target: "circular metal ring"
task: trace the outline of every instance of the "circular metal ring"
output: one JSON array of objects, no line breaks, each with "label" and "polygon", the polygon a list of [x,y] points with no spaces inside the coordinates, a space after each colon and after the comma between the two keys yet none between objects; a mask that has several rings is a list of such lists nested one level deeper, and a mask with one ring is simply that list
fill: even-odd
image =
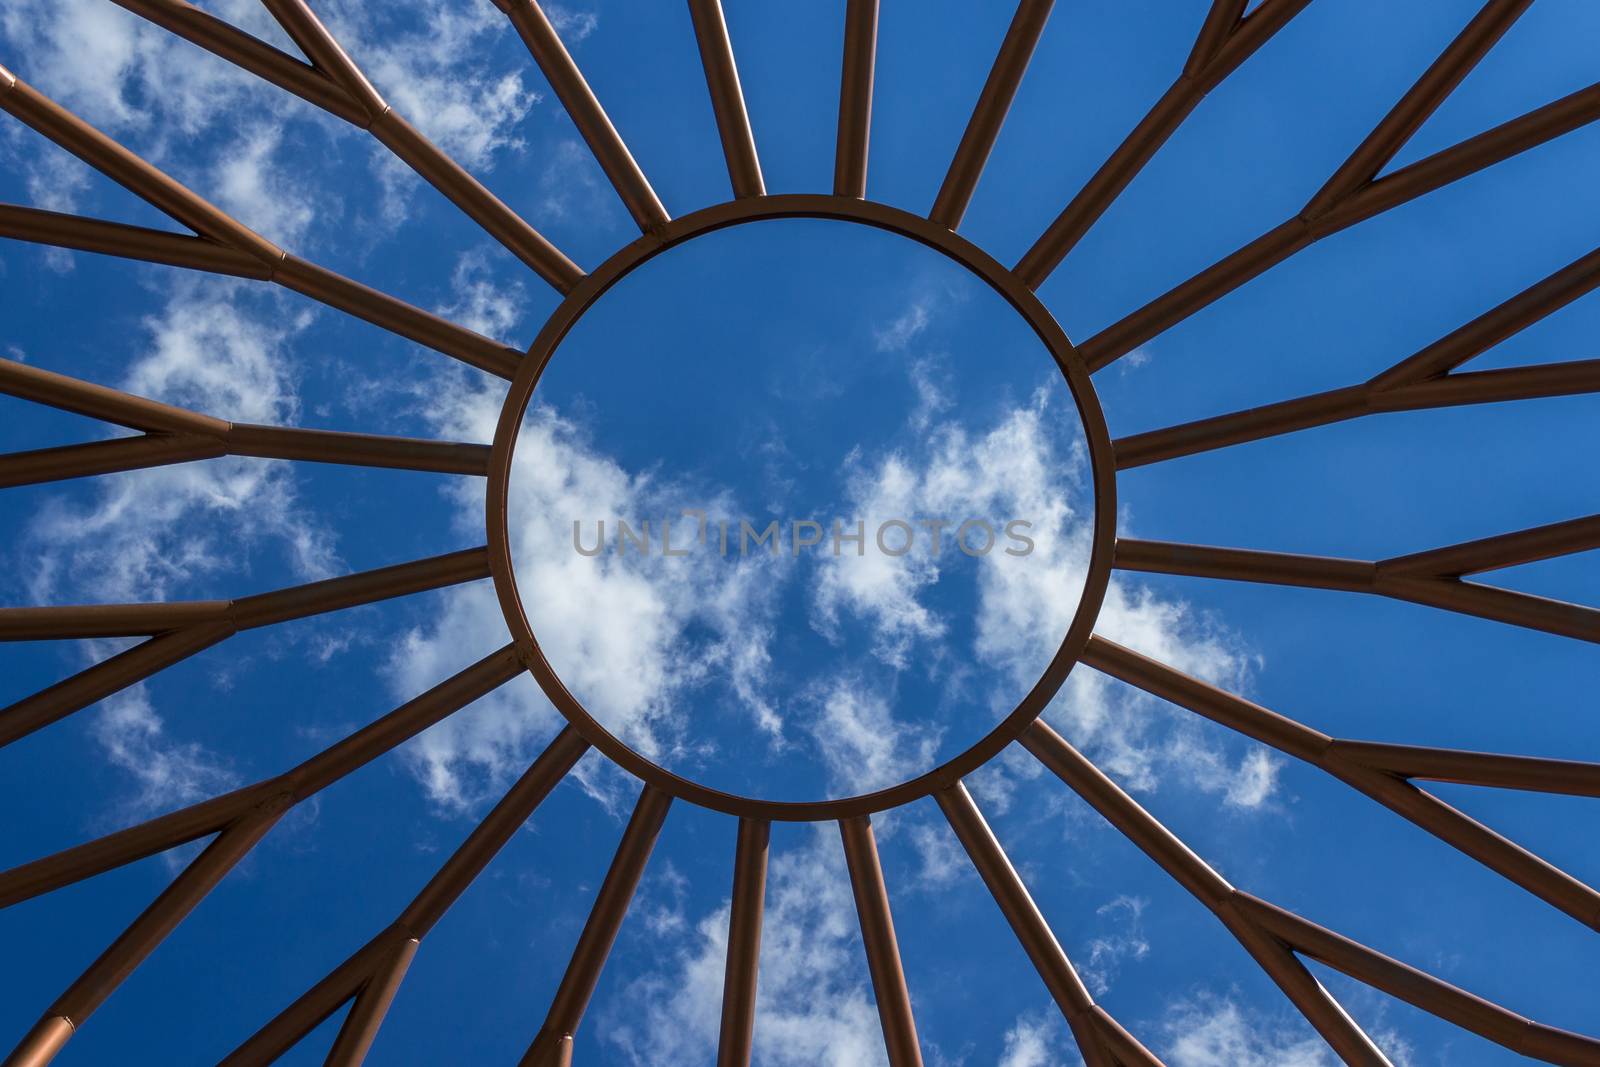
[{"label": "circular metal ring", "polygon": [[[1032,291],[1000,263],[954,232],[924,218],[878,203],[839,196],[794,194],[734,200],[681,217],[625,246],[573,288],[542,328],[512,383],[495,432],[489,473],[486,516],[490,563],[497,595],[519,653],[550,702],[595,747],[646,782],[675,797],[739,817],[783,821],[838,819],[872,814],[930,795],[976,770],[1014,740],[1043,712],[1080,656],[1090,636],[1109,581],[1115,538],[1115,466],[1111,441],[1089,375],[1064,332]],[[644,757],[603,727],[566,687],[544,655],[528,621],[515,582],[510,551],[508,503],[512,454],[526,409],[551,356],[579,318],[620,279],[660,253],[704,234],[741,224],[783,218],[811,218],[864,224],[909,238],[960,263],[1005,299],[1029,324],[1051,354],[1073,396],[1086,438],[1093,486],[1094,516],[1090,562],[1078,608],[1063,640],[1037,682],[1009,714],[975,744],[926,773],[884,789],[848,797],[810,801],[782,801],[742,796],[711,788],[677,774]]]}]

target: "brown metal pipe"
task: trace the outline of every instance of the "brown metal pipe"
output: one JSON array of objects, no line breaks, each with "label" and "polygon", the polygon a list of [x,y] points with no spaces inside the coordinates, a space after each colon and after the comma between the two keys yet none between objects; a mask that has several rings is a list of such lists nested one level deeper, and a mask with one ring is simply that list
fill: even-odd
[{"label": "brown metal pipe", "polygon": [[1370,410],[1365,386],[1353,386],[1120,438],[1113,442],[1118,470],[1123,470],[1344,420],[1365,414]]},{"label": "brown metal pipe", "polygon": [[227,430],[226,441],[229,454],[244,456],[482,476],[487,475],[490,448],[486,445],[298,428],[235,423]]},{"label": "brown metal pipe", "polygon": [[359,1067],[365,1059],[419,946],[417,938],[401,940],[393,953],[360,990],[325,1061],[327,1067]]},{"label": "brown metal pipe", "polygon": [[634,220],[643,233],[659,229],[671,219],[546,15],[536,0],[495,0],[496,4],[505,12]]},{"label": "brown metal pipe", "polygon": [[23,399],[150,433],[182,435],[220,436],[227,433],[229,424],[222,420],[84,381],[18,361],[0,358],[0,391]]},{"label": "brown metal pipe", "polygon": [[241,598],[234,601],[233,618],[240,629],[254,628],[490,577],[486,551],[481,547]]},{"label": "brown metal pipe", "polygon": [[179,601],[162,603],[85,605],[9,608],[0,608],[0,641],[9,641],[148,636],[192,626],[225,620],[230,606],[229,601]]},{"label": "brown metal pipe", "polygon": [[844,41],[833,195],[860,199],[865,198],[871,121],[879,0],[848,0],[845,20]]},{"label": "brown metal pipe", "polygon": [[581,758],[590,749],[587,741],[570,725],[563,728],[530,767],[474,829],[469,836],[400,915],[397,924],[418,939],[426,936],[438,921]]},{"label": "brown metal pipe", "polygon": [[1099,671],[1289,754],[1316,764],[1333,739],[1325,734],[1096,635],[1088,643],[1081,662]]},{"label": "brown metal pipe", "polygon": [[1500,569],[1600,548],[1600,514],[1588,516],[1385,560],[1378,565],[1380,576],[1396,576],[1457,577]]},{"label": "brown metal pipe", "polygon": [[1531,4],[1532,0],[1488,0],[1477,14],[1310,201],[1302,214],[1313,218],[1335,208],[1338,203],[1361,186],[1371,181],[1425,122]]},{"label": "brown metal pipe", "polygon": [[[1306,6],[1310,0],[1264,0],[1249,16],[1234,24],[1228,20],[1246,5],[1235,0],[1217,0],[1212,5],[1185,70],[1143,118],[1015,266],[1014,272],[1030,290],[1040,286],[1200,103],[1204,97]],[[1195,61],[1205,51],[1203,65]]]},{"label": "brown metal pipe", "polygon": [[[41,1021],[6,1062],[45,1065],[65,1046],[65,1039],[78,1031],[86,1020],[220,881],[242,859],[281,816],[283,809],[264,809],[224,830],[50,1007]],[[66,1020],[72,1029],[65,1032],[55,1020]]]},{"label": "brown metal pipe", "polygon": [[1328,750],[1329,757],[1407,779],[1419,779],[1550,793],[1600,797],[1600,763],[1476,752],[1367,741],[1335,739]]},{"label": "brown metal pipe", "polygon": [[856,907],[890,1067],[921,1067],[923,1062],[909,994],[898,948],[889,901],[870,820],[866,815],[842,820],[839,824]]},{"label": "brown metal pipe", "polygon": [[359,992],[371,977],[397,949],[404,937],[392,928],[372,940],[221,1061],[218,1067],[263,1067],[274,1062]]},{"label": "brown metal pipe", "polygon": [[460,165],[392,109],[385,107],[367,127],[370,133],[400,159],[563,295],[570,292],[583,277],[585,272]]},{"label": "brown metal pipe", "polygon": [[262,0],[263,4],[289,36],[320,72],[342,88],[362,109],[369,120],[382,113],[388,105],[303,0]]},{"label": "brown metal pipe", "polygon": [[1374,591],[1392,598],[1585,641],[1600,643],[1600,610],[1546,598],[1455,579],[1425,579],[1381,576]]},{"label": "brown metal pipe", "polygon": [[1201,72],[1237,27],[1244,15],[1249,0],[1213,0],[1208,10],[1184,68],[1184,74],[1193,76]]},{"label": "brown metal pipe", "polygon": [[1600,360],[1575,360],[1560,363],[1454,374],[1389,389],[1375,394],[1371,403],[1375,410],[1402,410],[1560,396],[1600,392]]},{"label": "brown metal pipe", "polygon": [[331,271],[293,256],[286,256],[274,272],[273,281],[311,298],[507,380],[513,377],[522,357],[521,352]]},{"label": "brown metal pipe", "polygon": [[1071,1029],[1086,1064],[1114,1064],[1092,1014],[1094,1002],[964,785],[959,782],[935,794],[937,802]]},{"label": "brown metal pipe", "polygon": [[[1241,911],[1266,930],[1306,954],[1366,984],[1512,1050],[1556,1063],[1600,1063],[1600,1040],[1545,1027],[1493,1003],[1473,995],[1249,894],[1239,893],[1235,901]],[[1554,1058],[1547,1053],[1558,1048],[1574,1058]]]},{"label": "brown metal pipe", "polygon": [[647,784],[640,796],[554,998],[544,1025],[521,1062],[526,1067],[543,1067],[554,1058],[563,1039],[570,1039],[576,1032],[631,901],[671,803],[670,796]]},{"label": "brown metal pipe", "polygon": [[1382,1053],[1283,945],[1255,928],[1232,905],[1235,889],[1114,782],[1039,719],[1021,739],[1021,743],[1052,772],[1201,903],[1214,912],[1241,945],[1347,1063],[1390,1067]]},{"label": "brown metal pipe", "polygon": [[764,181],[722,6],[719,0],[687,0],[733,192],[736,198],[762,196],[765,192]]},{"label": "brown metal pipe", "polygon": [[1600,248],[1597,248],[1374,377],[1370,382],[1376,396],[1418,385],[1445,373],[1532,325],[1600,286]]},{"label": "brown metal pipe", "polygon": [[292,791],[297,799],[305,799],[523,673],[523,667],[514,646],[508,644],[329,748],[312,757],[273,781]]},{"label": "brown metal pipe", "polygon": [[1317,220],[1318,238],[1365,220],[1600,119],[1600,84],[1596,84],[1413,163],[1369,184],[1343,201],[1339,207]]},{"label": "brown metal pipe", "polygon": [[[1019,0],[1017,8],[929,215],[931,220],[953,230],[957,228],[967,209],[1052,9],[1053,0]],[[1226,4],[1240,0],[1221,0]]]},{"label": "brown metal pipe", "polygon": [[219,274],[265,280],[271,275],[271,265],[257,258],[202,237],[196,237],[7,204],[0,204],[0,237],[199,270]]},{"label": "brown metal pipe", "polygon": [[107,871],[218,832],[252,808],[270,802],[275,791],[270,780],[234,791],[36,860],[0,873],[0,910]]},{"label": "brown metal pipe", "polygon": [[142,435],[0,455],[0,488],[10,488],[216,458],[226,454],[225,446],[215,438],[190,435]]},{"label": "brown metal pipe", "polygon": [[308,101],[346,121],[359,124],[367,117],[365,110],[347,91],[310,65],[273,47],[182,0],[112,0],[118,5],[163,28],[200,46],[233,64]]},{"label": "brown metal pipe", "polygon": [[231,623],[220,622],[193,626],[154,637],[88,668],[48,688],[0,709],[0,747],[7,745],[72,713],[97,702],[223,640],[235,631]]},{"label": "brown metal pipe", "polygon": [[1224,296],[1309,245],[1316,239],[1305,220],[1297,215],[1090,338],[1078,347],[1078,353],[1091,371],[1100,370],[1172,326]]},{"label": "brown metal pipe", "polygon": [[1119,538],[1116,545],[1115,566],[1124,570],[1361,592],[1372,591],[1377,566],[1371,562],[1325,557]]},{"label": "brown metal pipe", "polygon": [[206,236],[247,253],[269,265],[280,261],[284,251],[32,88],[18,78],[9,91],[0,95],[0,107],[32,128],[180,222]]},{"label": "brown metal pipe", "polygon": [[749,1067],[753,1042],[770,831],[770,823],[757,819],[740,819],[731,900],[717,1067]]}]

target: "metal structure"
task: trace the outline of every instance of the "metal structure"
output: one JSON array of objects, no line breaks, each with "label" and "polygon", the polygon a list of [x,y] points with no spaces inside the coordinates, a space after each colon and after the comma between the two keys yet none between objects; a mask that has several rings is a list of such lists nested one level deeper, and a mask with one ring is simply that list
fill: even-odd
[{"label": "metal structure", "polygon": [[[1303,964],[1309,958],[1523,1055],[1558,1064],[1600,1064],[1600,1040],[1526,1019],[1231,885],[1037,716],[1074,665],[1103,672],[1324,770],[1587,926],[1600,930],[1600,893],[1437,798],[1417,783],[1440,781],[1600,797],[1600,764],[1336,739],[1091,633],[1100,593],[1112,568],[1375,593],[1599,643],[1600,611],[1467,581],[1478,573],[1600,546],[1600,515],[1374,562],[1116,539],[1112,499],[1116,470],[1372,413],[1600,391],[1600,360],[1471,373],[1459,366],[1600,284],[1598,249],[1362,384],[1112,441],[1106,436],[1089,375],[1315,241],[1600,118],[1600,83],[1378,178],[1389,161],[1532,1],[1490,0],[1297,215],[1075,347],[1032,295],[1203,97],[1309,4],[1298,0],[1212,0],[1189,58],[1174,83],[1015,267],[1004,268],[955,234],[1050,11],[1050,0],[1021,0],[930,214],[922,219],[865,200],[878,5],[848,0],[832,195],[767,197],[719,0],[688,0],[735,199],[683,219],[672,220],[534,0],[498,0],[643,234],[588,275],[393,111],[303,0],[262,0],[306,58],[290,56],[181,0],[113,1],[370,133],[566,297],[527,355],[280,249],[0,68],[0,107],[193,230],[186,236],[14,206],[0,206],[0,236],[278,283],[513,383],[494,446],[230,423],[14,362],[0,360],[0,390],[141,431],[141,436],[0,456],[0,485],[44,482],[232,454],[446,472],[490,478],[487,547],[228,601],[0,609],[0,638],[14,640],[139,636],[148,640],[0,711],[0,745],[21,738],[243,630],[492,576],[513,634],[511,643],[296,767],[257,783],[0,873],[2,907],[207,836],[210,843],[61,996],[4,1062],[11,1067],[47,1064],[117,987],[291,807],[530,669],[569,723],[405,910],[226,1058],[226,1065],[267,1064],[348,1003],[329,1064],[361,1063],[423,937],[592,744],[642,778],[645,786],[525,1065],[570,1064],[574,1036],[673,799],[705,805],[739,816],[719,1065],[750,1062],[770,820],[838,820],[890,1063],[921,1064],[917,1033],[870,819],[878,810],[932,794],[1055,1000],[1091,1067],[1154,1065],[1160,1060],[1094,1001],[960,779],[1009,743],[1017,741],[1212,912],[1346,1064],[1389,1062]],[[718,227],[799,214],[887,227],[956,258],[1007,298],[1045,340],[1074,392],[1091,439],[1097,503],[1096,550],[1084,608],[1043,679],[996,732],[948,764],[879,795],[787,806],[711,792],[649,763],[598,727],[545,663],[516,598],[504,528],[505,484],[518,421],[546,360],[576,317],[625,272],[666,247]]]}]

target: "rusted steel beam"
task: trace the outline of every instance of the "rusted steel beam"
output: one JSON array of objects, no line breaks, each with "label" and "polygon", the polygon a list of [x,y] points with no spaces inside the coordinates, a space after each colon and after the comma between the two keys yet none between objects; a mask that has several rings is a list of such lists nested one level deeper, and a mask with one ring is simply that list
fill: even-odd
[{"label": "rusted steel beam", "polygon": [[741,819],[739,824],[730,912],[717,1067],[750,1067],[756,1006],[770,830],[770,823],[757,819]]},{"label": "rusted steel beam", "polygon": [[765,192],[764,181],[722,6],[719,0],[688,0],[688,4],[733,192],[736,198],[762,196]]},{"label": "rusted steel beam", "polygon": [[659,229],[671,219],[560,38],[557,31],[536,0],[495,0],[496,5],[505,12],[642,233]]},{"label": "rusted steel beam", "polygon": [[646,784],[639,799],[554,998],[543,1027],[521,1061],[522,1067],[547,1067],[558,1060],[563,1042],[570,1043],[580,1024],[645,867],[672,800],[669,795]]},{"label": "rusted steel beam", "polygon": [[865,198],[866,190],[879,7],[878,0],[847,0],[833,191],[835,195],[860,199]]},{"label": "rusted steel beam", "polygon": [[1245,5],[1241,0],[1213,0],[1184,71],[1015,266],[1014,271],[1027,287],[1037,289],[1200,103],[1206,95],[1299,13],[1310,0],[1264,0],[1249,16],[1239,19]]},{"label": "rusted steel beam", "polygon": [[[967,209],[1051,12],[1054,0],[1020,0],[998,53],[929,215],[931,220],[953,230],[958,227]],[[1237,0],[1220,0],[1230,4]]]},{"label": "rusted steel beam", "polygon": [[923,1062],[909,994],[897,944],[889,901],[870,820],[865,816],[841,820],[839,824],[856,907],[890,1067],[921,1067]]}]

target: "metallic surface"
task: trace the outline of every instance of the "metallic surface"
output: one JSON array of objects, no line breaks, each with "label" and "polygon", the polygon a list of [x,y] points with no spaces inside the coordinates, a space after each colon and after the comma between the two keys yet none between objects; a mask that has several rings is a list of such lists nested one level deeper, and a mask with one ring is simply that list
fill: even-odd
[{"label": "metallic surface", "polygon": [[[514,383],[494,446],[232,423],[12,361],[0,361],[0,392],[113,423],[138,435],[0,456],[0,486],[46,482],[233,455],[489,476],[488,547],[230,601],[0,608],[0,640],[145,637],[144,641],[0,712],[3,745],[245,630],[493,575],[514,642],[282,774],[0,872],[0,907],[7,907],[190,842],[210,842],[43,1013],[4,1067],[41,1067],[288,810],[529,669],[570,723],[400,915],[231,1054],[227,1065],[271,1063],[345,1004],[351,1005],[327,1062],[362,1063],[425,935],[592,744],[647,783],[527,1063],[570,1065],[575,1032],[674,796],[739,816],[718,1065],[748,1064],[754,1027],[770,819],[839,819],[891,1063],[919,1062],[911,1006],[868,815],[932,794],[1069,1022],[1089,1065],[1160,1062],[1093,1002],[961,781],[1015,739],[1210,911],[1347,1065],[1389,1062],[1305,966],[1308,958],[1524,1055],[1557,1064],[1600,1065],[1600,1041],[1532,1021],[1232,886],[1038,716],[1077,661],[1315,766],[1589,927],[1600,930],[1600,893],[1419,787],[1423,781],[1600,797],[1600,763],[1334,738],[1090,632],[1113,565],[1129,570],[1371,593],[1589,641],[1600,641],[1600,611],[1463,580],[1471,575],[1600,547],[1600,517],[1592,516],[1371,562],[1115,538],[1115,471],[1375,413],[1600,392],[1600,359],[1462,373],[1460,365],[1600,285],[1600,250],[1581,258],[1363,383],[1110,441],[1088,376],[1316,241],[1600,118],[1598,84],[1378,177],[1413,135],[1528,8],[1531,0],[1489,0],[1293,217],[1074,348],[1033,294],[1207,95],[1295,18],[1310,0],[1218,0],[1194,9],[1196,40],[1179,76],[1011,271],[955,234],[1045,25],[1049,0],[1021,0],[927,220],[865,200],[878,17],[876,0],[849,0],[845,14],[833,195],[767,196],[725,22],[718,0],[687,0],[735,201],[671,221],[542,10],[531,0],[498,0],[644,234],[589,276],[390,108],[305,0],[264,0],[303,58],[274,47],[183,0],[113,0],[124,8],[370,134],[565,297],[528,354],[289,254],[0,68],[0,107],[193,231],[178,233],[0,204],[0,237],[275,283]],[[939,250],[982,277],[1032,324],[1068,380],[1088,434],[1096,499],[1094,551],[1083,606],[1043,679],[991,735],[950,763],[888,791],[841,801],[785,805],[720,794],[668,774],[605,733],[566,692],[541,654],[518,603],[505,536],[505,491],[516,430],[540,373],[572,323],[618,279],[666,248],[722,227],[799,216],[879,226]]]}]

